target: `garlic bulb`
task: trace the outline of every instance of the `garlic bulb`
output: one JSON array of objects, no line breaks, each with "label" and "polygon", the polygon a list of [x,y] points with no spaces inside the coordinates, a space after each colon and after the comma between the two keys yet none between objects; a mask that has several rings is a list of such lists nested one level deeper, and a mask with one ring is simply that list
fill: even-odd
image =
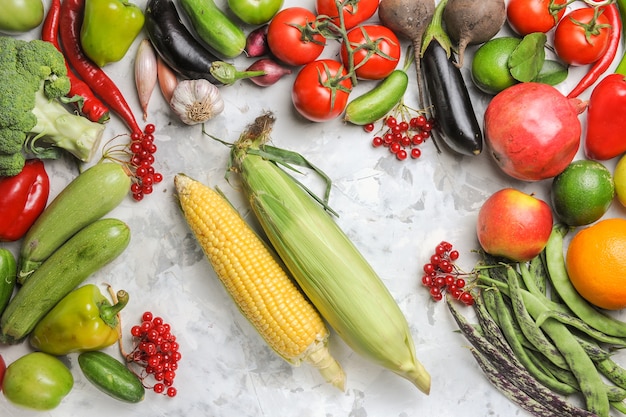
[{"label": "garlic bulb", "polygon": [[205,79],[197,79],[193,80],[186,80],[180,81],[174,90],[170,102],[170,106],[173,112],[177,114],[182,122],[189,125],[203,123],[217,115],[224,110],[224,102],[218,88]]}]

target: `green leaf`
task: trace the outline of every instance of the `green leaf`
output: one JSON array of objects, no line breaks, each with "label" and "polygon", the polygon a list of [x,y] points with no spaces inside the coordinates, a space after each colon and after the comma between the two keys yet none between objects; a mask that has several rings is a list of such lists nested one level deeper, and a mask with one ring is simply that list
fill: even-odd
[{"label": "green leaf", "polygon": [[512,76],[517,80],[521,82],[528,82],[534,80],[539,74],[543,66],[545,59],[545,45],[547,38],[545,33],[537,32],[526,35],[523,37],[520,43],[510,56],[508,60],[508,66]]},{"label": "green leaf", "polygon": [[545,60],[544,64],[540,72],[533,81],[550,85],[556,85],[562,82],[566,79],[568,75],[568,71],[566,66],[559,62],[554,60]]}]

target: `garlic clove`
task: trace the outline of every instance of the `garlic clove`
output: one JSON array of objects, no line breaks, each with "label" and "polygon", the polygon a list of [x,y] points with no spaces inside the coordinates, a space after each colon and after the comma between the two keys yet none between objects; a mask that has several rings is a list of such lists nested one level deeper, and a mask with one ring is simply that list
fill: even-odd
[{"label": "garlic clove", "polygon": [[170,102],[170,106],[172,110],[180,119],[184,123],[188,125],[203,123],[221,113],[224,109],[224,101],[218,88],[205,79],[197,79],[193,80],[186,80],[180,81],[174,90]]}]

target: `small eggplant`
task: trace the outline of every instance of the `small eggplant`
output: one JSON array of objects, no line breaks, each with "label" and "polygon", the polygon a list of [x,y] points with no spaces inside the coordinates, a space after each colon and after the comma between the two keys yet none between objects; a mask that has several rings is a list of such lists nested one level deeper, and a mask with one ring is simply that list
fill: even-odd
[{"label": "small eggplant", "polygon": [[432,41],[429,45],[423,55],[422,62],[425,81],[431,102],[435,119],[435,124],[442,139],[452,150],[464,155],[477,155],[482,152],[483,142],[483,135],[475,114],[468,90],[459,68],[455,64],[453,56],[448,57],[447,52],[437,41]]}]

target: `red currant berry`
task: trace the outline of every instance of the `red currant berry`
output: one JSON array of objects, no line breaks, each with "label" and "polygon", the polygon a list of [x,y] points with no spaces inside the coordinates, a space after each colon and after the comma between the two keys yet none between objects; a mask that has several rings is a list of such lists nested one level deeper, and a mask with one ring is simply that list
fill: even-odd
[{"label": "red currant berry", "polygon": [[144,129],[144,133],[149,134],[151,134],[155,132],[156,128],[154,124],[147,124]]},{"label": "red currant berry", "polygon": [[156,383],[153,388],[154,392],[159,394],[164,392],[165,390],[165,385],[162,383]]},{"label": "red currant berry", "polygon": [[365,132],[371,132],[373,131],[375,127],[373,123],[367,123],[369,124],[365,124],[363,128]]},{"label": "red currant berry", "polygon": [[423,269],[426,274],[431,275],[435,272],[435,267],[433,264],[429,263],[428,263],[424,265]]},{"label": "red currant berry", "polygon": [[396,153],[396,158],[399,160],[406,160],[408,155],[406,151],[407,150],[401,149],[397,152]]},{"label": "red currant berry", "polygon": [[389,116],[385,118],[385,123],[388,127],[392,128],[392,127],[397,125],[397,119],[393,116]]},{"label": "red currant berry", "polygon": [[449,252],[449,258],[453,261],[458,259],[459,257],[459,252],[455,250]]},{"label": "red currant berry", "polygon": [[170,397],[175,397],[177,395],[177,391],[176,388],[173,387],[169,387],[167,390],[167,396]]},{"label": "red currant berry", "polygon": [[421,156],[421,152],[420,149],[416,148],[412,148],[414,149],[411,149],[411,157],[414,159],[416,159],[420,157]]},{"label": "red currant berry", "polygon": [[383,138],[379,136],[375,136],[372,140],[372,145],[375,147],[379,147],[383,145]]}]

